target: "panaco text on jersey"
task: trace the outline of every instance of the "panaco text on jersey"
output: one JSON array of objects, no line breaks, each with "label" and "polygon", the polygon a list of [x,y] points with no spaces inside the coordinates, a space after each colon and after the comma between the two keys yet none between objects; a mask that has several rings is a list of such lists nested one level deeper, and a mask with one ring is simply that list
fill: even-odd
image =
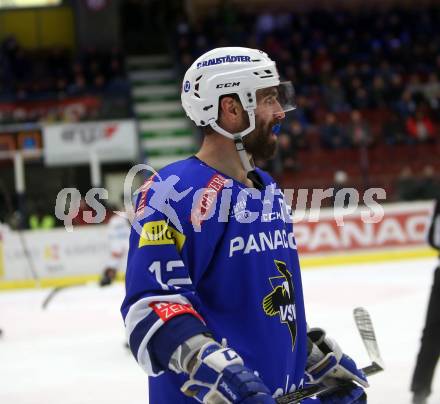
[{"label": "panaco text on jersey", "polygon": [[294,237],[294,235],[291,231],[288,235],[285,229],[281,230],[278,229],[272,232],[259,232],[257,235],[251,234],[247,237],[237,236],[230,240],[229,257],[231,257],[237,252],[242,252],[242,254],[248,254],[252,252],[259,252],[267,250],[275,250],[279,248],[289,248],[296,250],[297,248]]}]

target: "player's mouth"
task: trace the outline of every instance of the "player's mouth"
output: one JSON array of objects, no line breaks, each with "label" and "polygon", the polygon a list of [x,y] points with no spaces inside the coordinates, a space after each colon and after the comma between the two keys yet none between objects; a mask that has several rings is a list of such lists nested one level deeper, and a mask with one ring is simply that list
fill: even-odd
[{"label": "player's mouth", "polygon": [[269,137],[272,141],[276,141],[281,129],[281,125],[279,122],[275,122],[269,126],[270,130]]},{"label": "player's mouth", "polygon": [[281,130],[281,123],[278,122],[272,125],[271,133],[275,135],[276,136],[278,136]]}]

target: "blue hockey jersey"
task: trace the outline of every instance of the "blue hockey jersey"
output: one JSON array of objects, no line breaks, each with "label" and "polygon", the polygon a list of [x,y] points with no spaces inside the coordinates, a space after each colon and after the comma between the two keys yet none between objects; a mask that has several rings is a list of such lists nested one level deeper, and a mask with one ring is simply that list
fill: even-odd
[{"label": "blue hockey jersey", "polygon": [[271,177],[261,170],[256,169],[263,183],[263,189],[250,188],[205,164],[194,156],[165,167],[145,183],[138,199],[136,212],[138,219],[132,226],[126,276],[126,296],[121,308],[131,351],[140,365],[149,375],[149,394],[151,404],[196,403],[194,399],[186,397],[179,390],[188,377],[183,374],[177,374],[167,369],[169,358],[177,346],[195,334],[208,333],[219,342],[224,339],[243,359],[246,366],[257,372],[272,393],[277,396],[302,387],[307,352],[306,325],[300,271],[296,245],[289,213],[282,195]]}]

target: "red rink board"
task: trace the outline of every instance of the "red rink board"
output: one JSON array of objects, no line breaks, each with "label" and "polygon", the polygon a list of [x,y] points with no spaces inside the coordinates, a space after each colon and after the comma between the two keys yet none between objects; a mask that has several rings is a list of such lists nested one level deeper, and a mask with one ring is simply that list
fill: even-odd
[{"label": "red rink board", "polygon": [[339,227],[330,210],[325,210],[317,223],[306,219],[294,224],[294,232],[299,251],[307,254],[349,251],[360,251],[380,248],[425,246],[428,228],[433,206],[433,202],[398,204],[384,206],[384,217],[376,223],[366,223],[362,220],[361,212],[344,217],[344,223]]}]

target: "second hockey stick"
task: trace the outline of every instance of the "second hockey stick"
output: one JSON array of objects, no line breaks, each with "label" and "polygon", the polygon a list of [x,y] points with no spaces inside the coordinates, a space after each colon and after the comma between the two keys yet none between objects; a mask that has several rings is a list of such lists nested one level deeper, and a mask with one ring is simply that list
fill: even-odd
[{"label": "second hockey stick", "polygon": [[52,301],[57,294],[62,291],[74,287],[82,286],[86,286],[88,284],[85,282],[81,283],[68,285],[59,286],[52,289],[50,291],[46,297],[43,301],[41,307],[44,311],[48,306]]},{"label": "second hockey stick", "polygon": [[357,327],[369,357],[372,362],[377,364],[383,371],[384,363],[380,353],[374,329],[370,316],[368,312],[365,308],[359,307],[354,309],[353,313],[355,321]]}]

